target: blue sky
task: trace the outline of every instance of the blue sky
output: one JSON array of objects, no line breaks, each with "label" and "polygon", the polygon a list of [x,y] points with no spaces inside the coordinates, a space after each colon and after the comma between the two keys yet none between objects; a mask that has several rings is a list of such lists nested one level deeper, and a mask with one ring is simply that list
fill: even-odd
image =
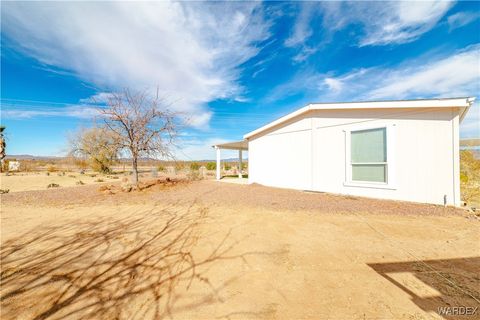
[{"label": "blue sky", "polygon": [[[138,90],[160,89],[163,96],[175,101],[174,108],[190,114],[191,126],[184,131],[179,142],[182,148],[176,155],[182,159],[213,159],[214,155],[211,145],[217,142],[241,139],[244,134],[311,102],[475,96],[480,92],[480,2],[166,2],[143,3],[119,2],[41,2],[2,2],[1,23],[1,123],[7,126],[8,152],[12,154],[61,155],[66,152],[66,137],[80,126],[90,126],[96,110],[91,97],[99,101],[110,93],[126,87]],[[480,111],[476,103],[461,126],[461,138],[479,137]]]}]

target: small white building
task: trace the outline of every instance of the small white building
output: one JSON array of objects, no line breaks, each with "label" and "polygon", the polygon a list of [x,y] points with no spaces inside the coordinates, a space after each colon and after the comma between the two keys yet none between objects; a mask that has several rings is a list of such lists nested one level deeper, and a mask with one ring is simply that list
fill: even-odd
[{"label": "small white building", "polygon": [[447,99],[337,103],[320,103],[310,104],[296,111],[245,135],[244,139],[248,142],[249,182],[276,187],[351,195],[437,204],[460,205],[459,125],[475,98],[452,98]]}]

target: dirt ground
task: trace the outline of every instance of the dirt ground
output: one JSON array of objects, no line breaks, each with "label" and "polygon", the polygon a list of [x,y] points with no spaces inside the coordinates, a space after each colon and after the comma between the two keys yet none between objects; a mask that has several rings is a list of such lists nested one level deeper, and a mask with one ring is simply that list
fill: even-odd
[{"label": "dirt ground", "polygon": [[81,174],[78,172],[32,172],[28,173],[12,173],[8,176],[3,173],[0,180],[0,189],[7,189],[11,192],[41,190],[45,190],[49,184],[57,184],[59,188],[76,186],[79,185],[98,184],[104,182],[114,182],[124,176],[120,175],[106,175],[95,173]]},{"label": "dirt ground", "polygon": [[[480,299],[480,220],[474,215],[460,209],[269,188],[261,186],[219,183],[211,181],[159,185],[140,192],[108,194],[100,191],[97,184],[51,190],[17,192],[1,195],[1,319],[8,319],[296,319],[432,319],[453,318],[437,314],[439,307],[478,307]],[[478,308],[475,315],[458,317],[464,319],[480,318]]]}]

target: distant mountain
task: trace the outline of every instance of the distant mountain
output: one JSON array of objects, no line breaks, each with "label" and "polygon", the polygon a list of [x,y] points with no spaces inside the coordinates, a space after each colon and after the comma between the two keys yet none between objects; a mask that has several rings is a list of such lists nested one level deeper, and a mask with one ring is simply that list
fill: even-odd
[{"label": "distant mountain", "polygon": [[461,139],[460,142],[460,146],[463,147],[480,147],[480,138],[471,138],[469,139]]},{"label": "distant mountain", "polygon": [[[14,160],[12,159],[21,160],[59,160],[67,158],[63,156],[38,156],[26,154],[22,154],[20,155],[7,155],[5,160]],[[187,162],[197,162],[201,163],[206,162],[216,162],[216,159],[206,159],[202,160],[181,160]],[[222,162],[238,162],[238,158],[228,158],[226,159],[222,159]],[[158,160],[151,158],[139,158],[139,161],[158,161]],[[117,161],[122,162],[128,162],[132,159],[125,158],[121,158]],[[242,161],[248,161],[248,158],[242,158]]]},{"label": "distant mountain", "polygon": [[[238,158],[229,158],[225,159],[220,160],[223,162],[238,162]],[[193,162],[216,162],[216,159],[211,159],[209,160],[193,160]],[[242,160],[243,162],[248,161],[248,158],[242,158]]]},{"label": "distant mountain", "polygon": [[6,160],[10,160],[14,159],[19,160],[56,160],[64,158],[65,157],[55,156],[39,156],[24,154],[20,154],[22,155],[8,155],[6,156]]}]

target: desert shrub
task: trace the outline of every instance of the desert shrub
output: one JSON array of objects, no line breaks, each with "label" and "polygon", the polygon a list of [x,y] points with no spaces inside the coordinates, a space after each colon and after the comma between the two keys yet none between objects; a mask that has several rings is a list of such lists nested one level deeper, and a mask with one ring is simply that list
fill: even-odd
[{"label": "desert shrub", "polygon": [[462,200],[469,204],[476,205],[480,205],[480,159],[476,159],[472,151],[467,150],[463,150],[460,154],[460,172],[461,190],[461,194]]},{"label": "desert shrub", "polygon": [[56,188],[60,187],[60,185],[55,183],[51,183],[46,187],[49,188]]},{"label": "desert shrub", "polygon": [[175,169],[176,171],[180,171],[184,169],[185,168],[185,164],[182,162],[178,162],[176,163],[175,164]]},{"label": "desert shrub", "polygon": [[76,182],[76,185],[82,185],[86,184],[82,181],[80,180]]},{"label": "desert shrub", "polygon": [[201,180],[202,178],[198,170],[191,170],[187,175],[187,179],[192,181]]},{"label": "desert shrub", "polygon": [[214,162],[208,162],[206,165],[206,169],[209,170],[216,170],[216,163]]},{"label": "desert shrub", "polygon": [[229,163],[225,163],[224,166],[224,170],[230,170],[231,169],[231,165]]},{"label": "desert shrub", "polygon": [[200,167],[200,165],[196,162],[192,162],[190,165],[190,169],[196,171],[198,171]]},{"label": "desert shrub", "polygon": [[8,172],[9,162],[11,160],[4,160],[3,164],[1,168],[1,171],[4,172]]},{"label": "desert shrub", "polygon": [[33,171],[34,167],[33,164],[27,161],[22,161],[20,164],[20,171],[26,172],[30,172]]},{"label": "desert shrub", "polygon": [[58,170],[55,165],[49,165],[47,168],[47,172],[52,173],[57,171]]},{"label": "desert shrub", "polygon": [[82,159],[75,159],[74,162],[75,166],[79,168],[81,170],[86,170],[88,168],[88,164],[86,160]]},{"label": "desert shrub", "polygon": [[0,189],[0,194],[4,194],[9,193],[9,189]]},{"label": "desert shrub", "polygon": [[91,169],[94,171],[104,173],[110,173],[111,171],[111,170],[108,164],[106,164],[106,162],[102,160],[101,161],[94,159],[93,159],[90,164]]},{"label": "desert shrub", "polygon": [[163,165],[159,165],[157,168],[158,171],[160,172],[164,172],[165,171],[165,167]]},{"label": "desert shrub", "polygon": [[93,181],[95,182],[104,182],[104,180],[100,178],[99,178],[95,180]]}]

